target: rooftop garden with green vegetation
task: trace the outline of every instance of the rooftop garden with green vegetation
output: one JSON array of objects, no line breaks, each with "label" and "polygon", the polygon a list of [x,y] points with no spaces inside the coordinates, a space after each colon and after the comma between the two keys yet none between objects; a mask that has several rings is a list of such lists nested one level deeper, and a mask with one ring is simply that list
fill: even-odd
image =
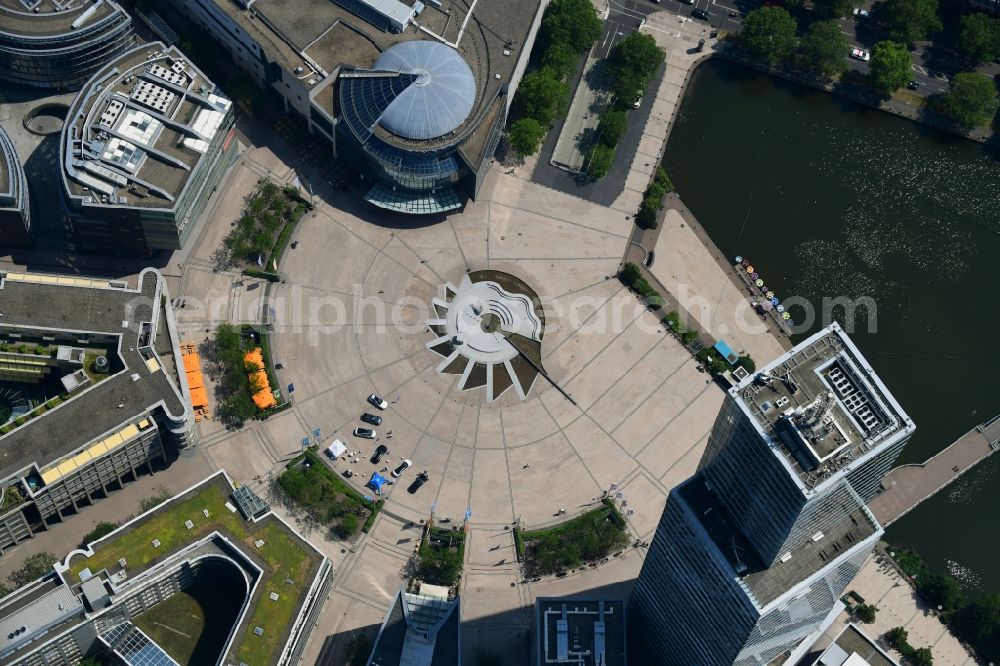
[{"label": "rooftop garden with green vegetation", "polygon": [[580,516],[553,527],[531,531],[515,530],[515,543],[519,557],[523,561],[526,575],[530,577],[563,572],[604,558],[628,545],[629,539],[625,520],[610,500],[604,500],[600,506]]},{"label": "rooftop garden with green vegetation", "polygon": [[[265,600],[253,606],[243,628],[258,626],[266,628],[261,636],[244,630],[236,648],[238,659],[249,664],[273,664],[284,644],[287,629],[301,605],[312,580],[312,574],[320,558],[274,518],[251,524],[227,508],[228,495],[221,482],[215,482],[185,499],[176,500],[110,538],[94,546],[95,553],[89,557],[77,555],[70,560],[67,578],[71,584],[78,582],[80,573],[85,567],[95,574],[103,569],[117,571],[119,558],[125,558],[128,572],[134,576],[188,544],[214,531],[219,531],[243,545],[246,550],[265,562],[258,599]],[[279,594],[277,602],[267,599],[272,591]],[[195,525],[190,531],[184,524],[189,520]],[[259,549],[255,545],[257,539],[265,542]],[[154,539],[159,541],[159,547],[153,545]],[[208,510],[209,518],[205,517],[203,510]]]},{"label": "rooftop garden with green vegetation", "polygon": [[335,536],[342,538],[350,538],[356,535],[360,527],[367,528],[381,504],[374,505],[342,480],[322,461],[314,450],[309,449],[289,463],[287,470],[274,481],[280,496],[288,500],[293,506],[303,511],[307,519],[315,524],[328,527]]}]

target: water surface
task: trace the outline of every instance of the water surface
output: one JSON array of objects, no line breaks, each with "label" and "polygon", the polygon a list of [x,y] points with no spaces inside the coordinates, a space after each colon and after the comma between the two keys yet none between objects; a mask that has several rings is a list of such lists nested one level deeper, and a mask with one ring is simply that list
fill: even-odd
[{"label": "water surface", "polygon": [[[870,298],[877,305],[871,333],[863,320],[852,337],[918,426],[899,463],[922,462],[971,428],[1000,412],[1000,272],[1000,159],[984,147],[823,93],[772,78],[722,60],[710,60],[694,73],[667,148],[665,164],[681,197],[723,253],[748,257],[779,297],[801,296],[820,307],[824,297]],[[970,590],[1000,592],[1000,540],[996,510],[1000,505],[1000,453],[887,530],[889,539],[915,546],[934,568],[961,574]]]}]

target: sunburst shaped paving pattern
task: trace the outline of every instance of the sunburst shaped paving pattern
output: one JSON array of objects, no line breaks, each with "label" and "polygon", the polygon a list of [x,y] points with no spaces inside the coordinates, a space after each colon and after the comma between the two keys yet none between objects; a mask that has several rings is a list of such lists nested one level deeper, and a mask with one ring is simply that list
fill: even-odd
[{"label": "sunburst shaped paving pattern", "polygon": [[521,400],[525,400],[541,366],[541,339],[544,326],[539,299],[527,284],[510,274],[496,271],[477,271],[463,277],[458,288],[449,283],[444,286],[444,298],[433,299],[433,318],[426,323],[436,338],[427,343],[427,347],[445,358],[435,369],[441,373],[460,375],[456,388],[463,390],[485,387],[488,402],[492,402],[512,386]]}]

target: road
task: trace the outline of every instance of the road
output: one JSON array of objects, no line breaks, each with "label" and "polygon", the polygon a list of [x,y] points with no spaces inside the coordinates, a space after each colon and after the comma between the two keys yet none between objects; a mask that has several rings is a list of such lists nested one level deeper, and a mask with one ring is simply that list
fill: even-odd
[{"label": "road", "polygon": [[[690,0],[686,2],[679,0],[609,0],[609,9],[603,32],[597,47],[597,56],[606,57],[616,43],[639,27],[641,21],[649,14],[656,11],[665,11],[696,21],[690,14],[697,9],[705,10],[709,17],[705,23],[713,29],[735,32],[741,30],[743,17],[750,11],[762,5],[763,0]],[[932,42],[919,43],[913,54],[913,80],[919,84],[916,94],[928,96],[949,91],[951,76],[962,68],[959,63],[936,64],[931,54]],[[872,19],[856,19],[852,17],[839,20],[842,32],[846,35],[851,46],[861,48],[870,52],[878,36],[873,27]],[[848,52],[844,57],[849,69],[868,74],[869,63],[851,58]],[[979,71],[990,76],[1000,76],[1000,64],[992,63],[981,67]],[[871,12],[876,3],[867,3],[863,6]]]}]

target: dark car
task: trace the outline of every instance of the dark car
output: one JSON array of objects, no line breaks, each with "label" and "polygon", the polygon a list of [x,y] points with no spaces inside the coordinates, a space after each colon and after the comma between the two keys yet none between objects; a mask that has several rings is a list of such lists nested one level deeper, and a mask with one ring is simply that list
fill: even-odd
[{"label": "dark car", "polygon": [[372,464],[378,464],[385,455],[388,454],[388,448],[384,445],[379,445],[375,450],[370,460]]},{"label": "dark car", "polygon": [[378,426],[382,424],[382,417],[365,412],[361,415],[360,420],[364,422],[368,423],[374,426]]},{"label": "dark car", "polygon": [[407,493],[413,494],[429,479],[429,475],[425,470],[419,474],[417,476],[407,489]]},{"label": "dark car", "polygon": [[698,8],[692,11],[691,14],[692,18],[694,18],[706,21],[710,19],[710,15],[706,10]]},{"label": "dark car", "polygon": [[907,88],[911,90],[918,90],[920,87],[920,83],[914,80],[912,80],[907,84]]}]

